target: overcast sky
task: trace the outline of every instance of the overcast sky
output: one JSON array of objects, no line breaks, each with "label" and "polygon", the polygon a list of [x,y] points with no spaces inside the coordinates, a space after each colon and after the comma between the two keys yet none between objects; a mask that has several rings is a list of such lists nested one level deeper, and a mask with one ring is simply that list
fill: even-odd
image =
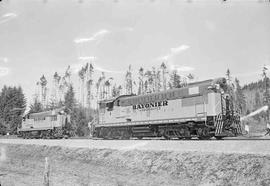
[{"label": "overcast sky", "polygon": [[198,1],[194,0],[190,2],[178,0],[147,0],[128,1],[120,0],[116,1],[108,0],[85,0],[81,3],[77,0],[3,0],[0,4],[0,89],[4,84],[11,85],[21,85],[28,98],[34,93],[35,85],[43,73],[48,77],[53,75],[55,71],[63,73],[69,64],[75,74],[81,64],[91,60],[94,64],[95,70],[104,71],[110,76],[123,79],[125,74],[121,73],[127,70],[129,64],[132,64],[133,71],[138,70],[140,66],[147,68],[154,66],[158,67],[162,61],[166,61],[169,68],[177,68],[182,74],[193,73],[198,80],[224,76],[227,68],[231,70],[232,75],[240,79],[241,84],[257,80],[261,78],[259,74],[264,64],[270,66],[270,3],[258,3],[258,1],[238,1],[234,0],[224,3],[218,0]]}]

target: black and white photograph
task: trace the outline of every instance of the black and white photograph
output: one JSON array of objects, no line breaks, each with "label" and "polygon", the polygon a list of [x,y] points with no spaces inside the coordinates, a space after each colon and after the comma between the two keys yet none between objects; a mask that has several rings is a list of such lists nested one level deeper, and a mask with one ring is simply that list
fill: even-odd
[{"label": "black and white photograph", "polygon": [[270,186],[270,0],[0,0],[0,186]]}]

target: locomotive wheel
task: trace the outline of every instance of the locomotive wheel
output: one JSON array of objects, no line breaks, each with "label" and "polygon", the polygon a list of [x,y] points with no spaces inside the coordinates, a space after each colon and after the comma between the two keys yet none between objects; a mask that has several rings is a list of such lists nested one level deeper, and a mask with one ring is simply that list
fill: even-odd
[{"label": "locomotive wheel", "polygon": [[197,131],[197,135],[200,136],[198,137],[203,136],[203,129],[202,128],[198,128]]},{"label": "locomotive wheel", "polygon": [[123,140],[129,140],[130,138],[130,137],[125,135],[125,136],[122,137]]},{"label": "locomotive wheel", "polygon": [[185,135],[184,139],[188,140],[192,139],[191,134],[190,136],[190,131],[187,127],[185,130]]},{"label": "locomotive wheel", "polygon": [[49,131],[45,131],[44,134],[44,139],[49,139],[50,134]]},{"label": "locomotive wheel", "polygon": [[107,133],[107,137],[106,135],[107,139],[111,139],[113,136],[112,131],[109,129]]},{"label": "locomotive wheel", "polygon": [[123,139],[126,140],[130,139],[131,135],[130,135],[129,131],[125,130],[124,132],[123,130]]},{"label": "locomotive wheel", "polygon": [[177,130],[176,133],[178,139],[183,139],[182,135],[181,135],[180,131]]},{"label": "locomotive wheel", "polygon": [[171,140],[171,137],[167,135],[164,135],[164,138],[167,140]]},{"label": "locomotive wheel", "polygon": [[46,139],[46,135],[42,132],[41,133],[41,139]]},{"label": "locomotive wheel", "polygon": [[165,130],[163,136],[166,140],[170,140],[171,138],[170,131],[169,130]]},{"label": "locomotive wheel", "polygon": [[209,128],[205,127],[203,128],[199,128],[197,131],[198,138],[201,140],[207,140],[211,138],[210,133],[210,132]]},{"label": "locomotive wheel", "polygon": [[47,139],[48,134],[47,131],[42,131],[42,139]]},{"label": "locomotive wheel", "polygon": [[180,128],[178,131],[178,139],[184,139],[185,133],[185,129],[184,128]]},{"label": "locomotive wheel", "polygon": [[53,139],[53,132],[50,130],[48,130],[47,133],[47,139]]},{"label": "locomotive wheel", "polygon": [[113,134],[114,135],[114,139],[121,139],[119,140],[123,139],[127,139],[128,136],[127,131],[126,131],[123,129],[119,130],[115,130]]}]

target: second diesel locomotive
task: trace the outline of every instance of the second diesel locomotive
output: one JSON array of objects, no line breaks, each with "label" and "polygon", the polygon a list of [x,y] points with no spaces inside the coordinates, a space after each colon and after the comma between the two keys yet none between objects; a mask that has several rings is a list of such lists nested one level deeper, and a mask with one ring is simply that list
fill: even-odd
[{"label": "second diesel locomotive", "polygon": [[17,131],[18,135],[24,138],[34,138],[53,139],[58,138],[69,137],[70,135],[65,129],[67,124],[70,120],[70,116],[66,113],[65,113],[63,108],[59,108],[61,109],[58,109],[36,113],[27,114],[23,117],[22,126]]},{"label": "second diesel locomotive", "polygon": [[224,137],[241,134],[240,116],[236,113],[230,96],[226,92],[227,87],[226,78],[219,78],[204,81],[191,83],[186,87],[137,96],[133,95],[123,95],[111,100],[104,100],[99,102],[99,111],[98,116],[93,124],[92,128],[93,136],[105,139],[128,139],[132,137],[136,137],[140,139],[144,137],[163,137],[167,139],[177,138],[182,139],[190,139],[194,137],[201,139],[209,139],[213,137],[220,139]]}]

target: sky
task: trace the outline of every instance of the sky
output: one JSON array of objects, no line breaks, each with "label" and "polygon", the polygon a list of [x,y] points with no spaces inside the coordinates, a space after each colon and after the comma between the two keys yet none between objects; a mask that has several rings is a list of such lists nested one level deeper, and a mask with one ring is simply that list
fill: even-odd
[{"label": "sky", "polygon": [[105,0],[3,0],[0,4],[0,89],[5,85],[21,86],[30,102],[34,93],[36,83],[43,74],[50,81],[55,71],[62,75],[69,64],[75,77],[78,70],[85,62],[93,62],[97,77],[103,70],[107,76],[114,77],[116,82],[122,82],[130,63],[135,74],[141,66],[149,70],[152,66],[159,67],[161,62],[165,62],[169,69],[176,69],[184,75],[190,73],[194,74],[197,80],[201,80],[225,76],[226,70],[229,68],[233,77],[237,77],[242,85],[260,79],[263,66],[270,66],[270,4],[265,1],[249,0],[250,1],[233,0],[225,2],[218,0]]}]

